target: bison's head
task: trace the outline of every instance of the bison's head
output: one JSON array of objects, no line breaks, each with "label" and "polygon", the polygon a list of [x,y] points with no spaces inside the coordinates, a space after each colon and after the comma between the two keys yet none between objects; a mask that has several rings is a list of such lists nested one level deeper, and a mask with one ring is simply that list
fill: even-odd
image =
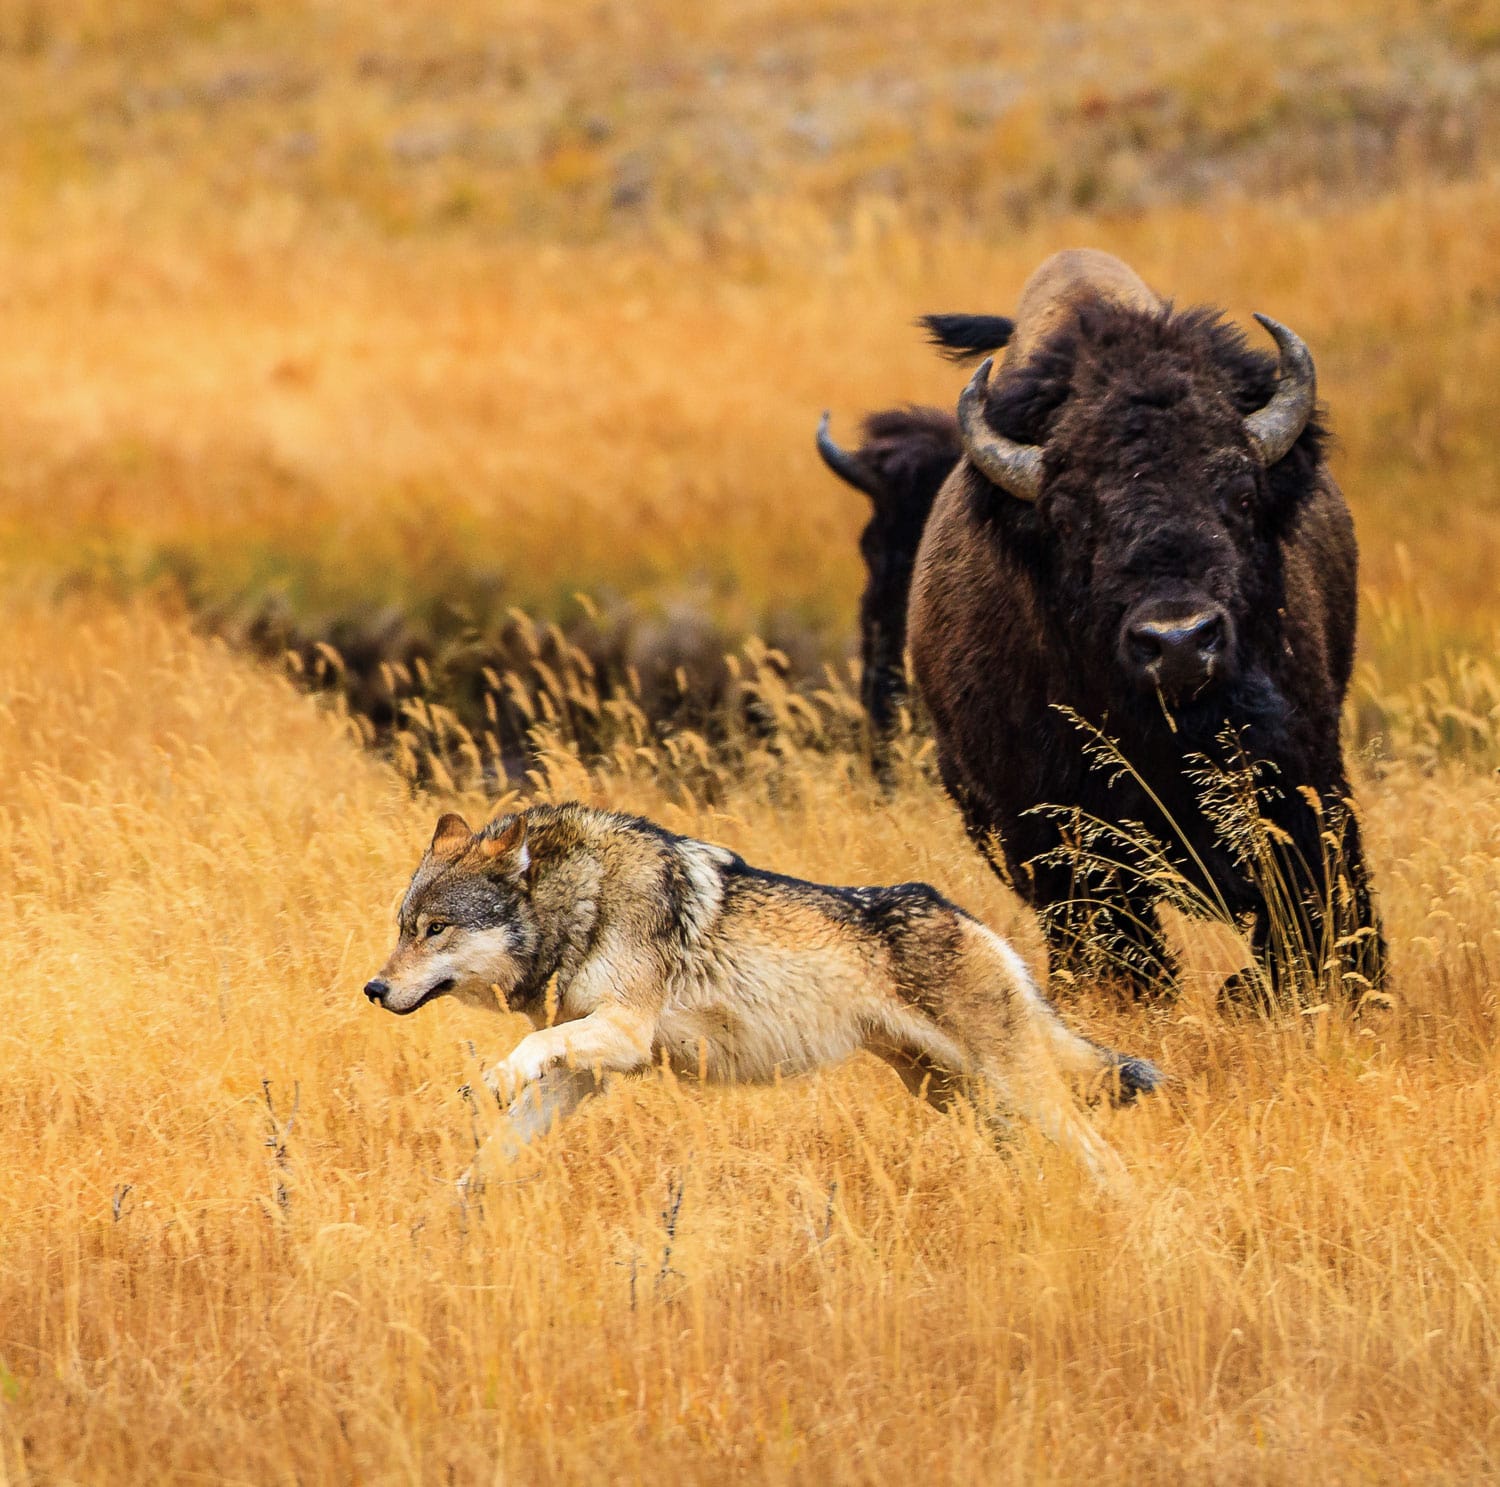
[{"label": "bison's head", "polygon": [[[1246,640],[1264,603],[1286,481],[1275,474],[1310,422],[1316,397],[1312,357],[1291,330],[1258,315],[1279,346],[1279,365],[1248,350],[1237,332],[1207,312],[1170,313],[1104,305],[1087,309],[1026,362],[989,385],[986,362],[960,399],[959,416],[966,454],[979,472],[1010,497],[1030,505],[1066,621],[1092,660],[1138,691],[1181,705],[1232,683],[1251,662]],[[1039,443],[1014,437],[1025,430]]]}]

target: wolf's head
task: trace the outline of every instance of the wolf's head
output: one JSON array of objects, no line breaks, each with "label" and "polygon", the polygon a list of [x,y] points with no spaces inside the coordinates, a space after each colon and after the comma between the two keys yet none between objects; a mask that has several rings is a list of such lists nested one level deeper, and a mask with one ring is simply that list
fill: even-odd
[{"label": "wolf's head", "polygon": [[402,902],[398,917],[399,941],[382,971],[363,988],[368,999],[402,1016],[444,994],[487,1009],[499,1009],[526,980],[534,959],[538,937],[530,897],[531,861],[526,842],[527,824],[524,814],[505,817],[474,834],[460,815],[444,814]]}]

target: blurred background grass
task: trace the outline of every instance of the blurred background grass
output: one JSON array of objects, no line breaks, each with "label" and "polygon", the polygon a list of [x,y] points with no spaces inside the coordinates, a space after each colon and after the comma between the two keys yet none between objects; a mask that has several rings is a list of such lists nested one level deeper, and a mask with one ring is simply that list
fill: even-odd
[{"label": "blurred background grass", "polygon": [[511,606],[562,619],[579,590],[633,626],[628,659],[676,666],[760,632],[806,666],[848,654],[861,575],[855,545],[863,503],[817,466],[810,430],[825,405],[848,437],[855,414],[903,400],[952,401],[961,378],[925,351],[910,322],[926,309],[1007,310],[1028,270],[1054,247],[1087,241],[1120,252],[1168,294],[1289,320],[1313,345],[1363,543],[1367,621],[1356,723],[1361,743],[1420,712],[1437,748],[1468,748],[1471,732],[1412,690],[1439,675],[1444,708],[1486,719],[1500,691],[1480,674],[1495,646],[1500,535],[1497,242],[1500,237],[1500,7],[1478,0],[1382,5],[1335,0],[1240,7],[1054,0],[1024,18],[967,4],[680,4],[350,6],[342,0],[19,0],[0,15],[0,299],[9,336],[0,376],[0,559],[51,580],[82,575],[130,586],[172,577],[218,615],[275,600],[285,619],[316,637],[399,613],[427,629],[492,628]]}]

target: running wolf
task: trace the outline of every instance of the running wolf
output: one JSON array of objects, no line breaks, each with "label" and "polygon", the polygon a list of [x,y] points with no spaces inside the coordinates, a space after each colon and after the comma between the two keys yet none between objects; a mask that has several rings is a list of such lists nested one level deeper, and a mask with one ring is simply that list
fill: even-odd
[{"label": "running wolf", "polygon": [[607,1073],[641,1071],[658,1062],[708,1082],[762,1083],[828,1066],[863,1048],[894,1067],[910,1090],[941,1110],[965,1096],[1000,1131],[1012,1114],[1032,1119],[1048,1137],[1076,1153],[1101,1185],[1120,1185],[1124,1168],[1079,1112],[1064,1079],[1092,1081],[1121,1104],[1159,1084],[1153,1065],[1106,1050],[1068,1030],[1008,943],[923,883],[837,889],[756,869],[725,848],[671,833],[645,820],[572,804],[532,806],[473,831],[459,814],[444,814],[398,910],[399,940],[385,968],[363,988],[369,1000],[404,1016],[443,994],[480,1007],[526,1013],[536,1028],[484,1077],[506,1110],[506,1144],[522,1144],[570,1114]]}]

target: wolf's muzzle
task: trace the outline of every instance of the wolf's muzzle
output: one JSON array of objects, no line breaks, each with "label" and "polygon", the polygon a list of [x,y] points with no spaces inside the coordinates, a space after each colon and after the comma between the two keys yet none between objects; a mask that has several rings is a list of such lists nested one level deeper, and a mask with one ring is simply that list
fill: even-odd
[{"label": "wolf's muzzle", "polygon": [[453,989],[455,985],[454,977],[446,977],[431,986],[410,1006],[392,1006],[387,999],[393,990],[387,981],[377,978],[367,983],[364,988],[365,994],[370,1001],[398,1015],[408,1016],[438,997]]}]

